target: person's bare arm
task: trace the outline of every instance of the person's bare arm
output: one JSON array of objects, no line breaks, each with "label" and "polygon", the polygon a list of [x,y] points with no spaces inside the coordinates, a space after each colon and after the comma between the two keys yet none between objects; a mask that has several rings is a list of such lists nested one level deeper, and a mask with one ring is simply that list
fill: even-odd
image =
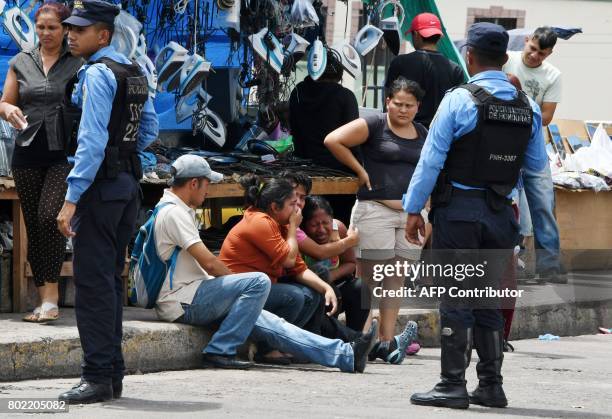
[{"label": "person's bare arm", "polygon": [[367,172],[352,153],[350,149],[366,142],[369,135],[368,125],[363,118],[359,118],[340,127],[328,134],[324,141],[325,145],[336,158],[340,162],[351,169],[358,177],[361,185],[365,184],[368,189],[371,189]]},{"label": "person's bare arm", "polygon": [[202,242],[197,242],[189,247],[187,250],[189,254],[193,257],[204,270],[211,275],[216,277],[233,274],[214,254],[212,254]]},{"label": "person's bare arm", "polygon": [[[351,275],[355,273],[356,267],[356,258],[352,246],[349,248],[340,255],[340,263],[337,269],[331,270],[329,278],[332,283],[340,279]],[[338,220],[338,230],[340,237],[344,240],[350,232],[342,222]]]},{"label": "person's bare arm", "polygon": [[20,108],[16,106],[19,100],[18,84],[16,75],[13,69],[9,67],[6,77],[3,90],[2,97],[0,101],[0,117],[8,122],[17,129],[21,129],[26,124],[26,120]]},{"label": "person's bare arm", "polygon": [[295,276],[297,282],[301,283],[313,289],[324,296],[326,306],[330,306],[333,308],[328,313],[330,316],[336,312],[338,303],[337,304],[337,299],[332,287],[320,278],[313,272],[309,269],[306,269],[305,271]]},{"label": "person's bare arm", "polygon": [[327,259],[336,256],[341,255],[359,243],[359,236],[358,231],[352,229],[347,232],[345,226],[345,233],[341,240],[324,244],[319,244],[307,236],[303,241],[299,243],[299,248],[300,252],[318,260]]},{"label": "person's bare arm", "polygon": [[542,121],[542,126],[546,126],[550,124],[554,116],[555,111],[557,106],[557,103],[553,102],[543,102],[541,107]]},{"label": "person's bare arm", "polygon": [[302,215],[300,209],[296,207],[296,211],[292,214],[289,220],[288,232],[286,241],[289,246],[290,250],[287,256],[282,263],[282,266],[287,269],[295,267],[297,257],[299,252],[299,248],[296,235],[297,228],[300,224],[302,220]]}]

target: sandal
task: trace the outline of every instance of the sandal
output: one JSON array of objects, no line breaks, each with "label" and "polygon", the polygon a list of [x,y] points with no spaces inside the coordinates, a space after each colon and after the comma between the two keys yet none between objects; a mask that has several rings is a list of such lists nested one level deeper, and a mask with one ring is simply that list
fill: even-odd
[{"label": "sandal", "polygon": [[46,302],[42,304],[40,312],[38,318],[37,323],[45,323],[58,320],[59,318],[59,307],[55,304]]},{"label": "sandal", "polygon": [[37,323],[38,321],[41,310],[41,306],[35,308],[32,312],[28,314],[24,317],[21,319],[25,322],[30,322]]}]

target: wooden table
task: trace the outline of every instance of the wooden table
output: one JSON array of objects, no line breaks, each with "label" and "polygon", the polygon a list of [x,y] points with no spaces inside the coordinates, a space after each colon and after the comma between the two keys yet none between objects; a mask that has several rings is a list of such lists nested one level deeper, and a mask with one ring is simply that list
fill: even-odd
[{"label": "wooden table", "polygon": [[[12,179],[0,178],[0,199],[12,201],[13,234],[13,312],[22,312],[27,309],[26,304],[28,286],[27,278],[31,276],[31,271],[27,262],[27,240],[24,221],[18,196]],[[210,185],[208,196],[213,225],[218,225],[221,220],[221,209],[225,206],[238,202],[243,196],[244,192],[238,183],[229,180],[221,183]],[[349,177],[343,178],[334,178],[312,177],[313,183],[312,194],[321,195],[344,194],[355,194],[358,187],[357,179]],[[166,184],[166,181],[142,182],[143,189],[152,188],[160,197]],[[61,276],[72,276],[72,262],[63,262]]]},{"label": "wooden table", "polygon": [[15,185],[13,179],[0,178],[0,200],[10,200],[12,204],[13,232],[13,294],[13,311],[20,312],[25,310],[27,290],[26,266],[27,258],[27,238],[25,229],[25,225],[19,199],[15,189]]}]

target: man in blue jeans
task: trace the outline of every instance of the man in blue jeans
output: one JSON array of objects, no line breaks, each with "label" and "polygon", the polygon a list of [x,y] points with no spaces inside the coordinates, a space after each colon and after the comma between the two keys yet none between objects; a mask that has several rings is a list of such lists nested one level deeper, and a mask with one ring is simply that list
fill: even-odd
[{"label": "man in blue jeans", "polygon": [[[523,169],[522,178],[524,189],[520,190],[521,232],[524,236],[530,233],[532,223],[536,252],[536,269],[540,282],[550,281],[563,283],[568,281],[561,271],[559,256],[560,243],[558,227],[554,215],[554,192],[550,166],[548,165],[541,171]],[[557,106],[561,99],[562,88],[560,71],[546,60],[552,53],[557,39],[555,31],[549,27],[540,27],[535,30],[533,34],[527,37],[523,51],[508,51],[508,60],[502,70],[517,77],[524,92],[540,106],[543,126],[547,126],[552,120]]]},{"label": "man in blue jeans", "polygon": [[376,324],[363,336],[351,343],[328,339],[303,330],[268,312],[263,310],[271,285],[269,278],[265,274],[257,272],[234,274],[207,249],[200,238],[194,209],[201,206],[206,196],[210,182],[220,182],[223,178],[222,174],[212,171],[206,160],[199,156],[185,155],[177,159],[172,165],[173,176],[171,189],[166,189],[160,202],[171,203],[158,211],[155,223],[155,238],[158,254],[162,260],[168,260],[177,246],[181,249],[178,256],[172,280],[172,288],[167,277],[154,307],[160,320],[205,326],[220,322],[219,328],[203,351],[203,362],[205,366],[245,369],[251,367],[252,363],[236,359],[236,349],[250,337],[255,341],[325,366],[336,367],[346,372],[363,372],[368,354],[374,343],[377,331]]}]

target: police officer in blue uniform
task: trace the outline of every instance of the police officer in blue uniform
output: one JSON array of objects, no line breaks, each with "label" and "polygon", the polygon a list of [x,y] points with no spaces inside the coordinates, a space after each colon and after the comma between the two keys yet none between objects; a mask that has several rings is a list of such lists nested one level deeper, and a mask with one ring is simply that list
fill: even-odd
[{"label": "police officer in blue uniform", "polygon": [[114,19],[119,13],[118,7],[110,3],[96,0],[75,0],[72,15],[63,22],[69,25],[68,42],[73,55],[85,58],[88,62],[78,71],[71,97],[72,103],[82,110],[74,158],[75,164],[67,179],[68,187],[64,205],[57,218],[59,231],[73,240],[74,255],[73,262],[76,291],[75,300],[76,319],[84,355],[81,382],[70,390],[60,395],[58,399],[71,403],[89,403],[121,397],[124,362],[121,350],[123,287],[121,275],[124,265],[126,248],[133,233],[140,200],[139,179],[143,176],[138,154],[157,137],[158,123],[152,102],[148,96],[147,82],[141,69],[115,50],[110,44],[114,28]]},{"label": "police officer in blue uniform", "polygon": [[[403,203],[404,210],[409,213],[405,235],[410,242],[419,243],[419,232],[424,235],[424,222],[420,213],[431,193],[433,230],[432,245],[435,253],[463,249],[512,249],[518,240],[518,229],[509,200],[516,184],[521,166],[540,172],[548,162],[542,137],[540,109],[535,103],[513,87],[501,69],[507,58],[508,34],[501,26],[489,23],[476,23],[469,28],[467,42],[467,68],[471,77],[467,84],[447,92],[436,114]],[[412,394],[412,404],[457,408],[467,408],[470,403],[493,407],[505,407],[508,403],[502,387],[502,367],[503,319],[500,309],[479,309],[476,305],[458,306],[443,298],[440,305],[441,327],[441,380],[430,392]],[[468,395],[466,388],[465,371],[470,361],[472,342],[480,357],[476,368],[479,380],[476,390]],[[491,279],[499,284],[499,269]],[[509,258],[512,252],[508,250],[502,254]],[[498,260],[498,265],[503,266],[504,261]]]}]

